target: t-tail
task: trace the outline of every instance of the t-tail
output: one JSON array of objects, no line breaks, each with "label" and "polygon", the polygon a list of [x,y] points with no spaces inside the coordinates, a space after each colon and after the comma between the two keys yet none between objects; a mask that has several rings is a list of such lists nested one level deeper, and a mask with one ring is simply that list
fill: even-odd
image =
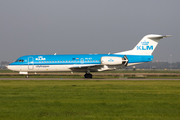
[{"label": "t-tail", "polygon": [[144,36],[140,42],[134,47],[134,49],[127,51],[116,53],[114,54],[118,54],[131,55],[152,55],[152,54],[155,49],[157,45],[160,40],[161,39],[166,37],[170,37],[172,35],[164,35],[166,36],[162,35],[151,34],[149,35]]}]

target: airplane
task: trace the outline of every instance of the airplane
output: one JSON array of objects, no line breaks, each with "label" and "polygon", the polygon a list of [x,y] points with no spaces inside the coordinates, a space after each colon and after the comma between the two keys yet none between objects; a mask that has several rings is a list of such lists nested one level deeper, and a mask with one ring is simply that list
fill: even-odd
[{"label": "airplane", "polygon": [[110,54],[111,53],[105,54],[77,54],[63,55],[59,55],[55,53],[54,55],[29,55],[23,56],[19,58],[14,62],[8,65],[7,68],[10,70],[15,71],[19,71],[19,74],[24,74],[28,76],[28,72],[33,72],[56,71],[69,71],[73,73],[74,72],[85,72],[84,78],[92,78],[92,76],[91,72],[106,71],[121,69],[125,67],[139,64],[152,61],[153,60],[153,56],[152,54],[156,47],[159,41],[163,38],[169,37],[172,35],[164,35],[150,34],[145,36],[144,36],[136,46],[131,50]]}]

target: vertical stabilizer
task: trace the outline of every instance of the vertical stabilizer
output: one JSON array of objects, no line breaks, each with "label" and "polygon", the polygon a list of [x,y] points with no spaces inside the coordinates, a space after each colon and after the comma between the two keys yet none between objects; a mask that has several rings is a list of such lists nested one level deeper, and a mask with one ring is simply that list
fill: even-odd
[{"label": "vertical stabilizer", "polygon": [[129,55],[127,54],[132,55],[151,55],[155,49],[157,45],[160,40],[161,39],[166,37],[170,37],[170,35],[162,36],[164,35],[149,34],[151,35],[148,35],[144,36],[140,42],[134,47],[135,48],[131,50],[118,53],[114,53],[117,54],[124,54]]}]

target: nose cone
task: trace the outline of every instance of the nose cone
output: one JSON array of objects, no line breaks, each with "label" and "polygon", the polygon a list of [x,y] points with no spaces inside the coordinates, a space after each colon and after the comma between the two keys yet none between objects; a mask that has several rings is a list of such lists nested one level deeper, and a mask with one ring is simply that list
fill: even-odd
[{"label": "nose cone", "polygon": [[12,65],[7,65],[6,68],[10,70],[12,70]]},{"label": "nose cone", "polygon": [[6,66],[9,70],[16,71],[20,71],[21,70],[21,66],[20,65],[16,65],[10,64]]},{"label": "nose cone", "polygon": [[7,67],[6,65],[7,69],[14,71],[16,71],[18,67],[13,65],[7,65]]}]

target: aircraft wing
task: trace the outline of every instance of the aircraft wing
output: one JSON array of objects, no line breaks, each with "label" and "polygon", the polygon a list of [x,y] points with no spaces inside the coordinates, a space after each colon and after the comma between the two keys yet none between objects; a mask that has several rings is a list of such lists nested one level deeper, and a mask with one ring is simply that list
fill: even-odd
[{"label": "aircraft wing", "polygon": [[70,69],[73,71],[87,71],[87,69],[98,69],[102,67],[104,65],[100,65],[94,64],[85,65],[81,64],[83,65],[70,65],[69,68]]}]

